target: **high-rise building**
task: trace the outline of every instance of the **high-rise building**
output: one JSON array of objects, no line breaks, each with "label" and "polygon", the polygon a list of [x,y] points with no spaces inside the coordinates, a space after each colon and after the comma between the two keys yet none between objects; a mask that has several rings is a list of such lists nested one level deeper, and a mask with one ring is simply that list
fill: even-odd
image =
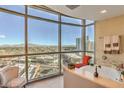
[{"label": "high-rise building", "polygon": [[90,49],[88,48],[89,42],[89,36],[86,36],[86,50]]},{"label": "high-rise building", "polygon": [[81,49],[81,38],[76,38],[76,49],[79,50]]},{"label": "high-rise building", "polygon": [[94,50],[94,42],[89,39],[89,36],[87,36],[86,39],[86,48],[88,49],[85,49],[91,51]]}]

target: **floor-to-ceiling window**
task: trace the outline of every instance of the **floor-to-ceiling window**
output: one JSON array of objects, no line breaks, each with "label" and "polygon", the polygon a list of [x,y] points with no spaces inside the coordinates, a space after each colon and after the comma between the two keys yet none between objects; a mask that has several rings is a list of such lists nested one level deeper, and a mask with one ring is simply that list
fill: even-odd
[{"label": "floor-to-ceiling window", "polygon": [[82,47],[84,38],[84,29],[83,31],[84,26],[81,24],[83,23],[82,20],[74,18],[63,16],[61,18],[62,22],[61,27],[61,51],[65,53],[62,53],[61,56],[62,58],[61,59],[62,63],[80,63],[83,55],[81,54],[84,54],[80,51],[84,51],[84,48]]},{"label": "floor-to-ceiling window", "polygon": [[[28,53],[33,55],[30,56],[29,54],[28,59],[28,76],[29,80],[40,78],[46,77],[52,75],[58,74],[60,70],[59,69],[59,63],[60,65],[58,58],[58,54],[55,52],[58,52],[58,27],[59,27],[58,23],[56,23],[48,20],[57,20],[58,20],[58,15],[56,14],[54,14],[40,10],[32,8],[29,8],[28,11],[28,15],[34,16],[32,17],[28,16]],[[48,19],[47,20],[43,20],[42,18]],[[34,55],[35,54],[37,55]]]},{"label": "floor-to-ceiling window", "polygon": [[62,51],[67,51],[65,52],[74,51],[81,51],[82,49],[81,48],[82,34],[82,27],[73,26],[67,25],[62,24],[61,26],[61,30],[62,34],[61,33],[62,37],[61,41],[62,43]]},{"label": "floor-to-ceiling window", "polygon": [[94,55],[94,51],[95,47],[94,40],[94,34],[95,36],[94,31],[94,21],[88,20],[86,20],[86,24],[85,31],[86,29],[85,40],[86,54],[87,55],[91,56],[93,58],[89,61],[92,63],[94,63],[94,58],[95,60]]},{"label": "floor-to-ceiling window", "polygon": [[[86,54],[92,56],[92,58],[91,62],[94,62],[94,22],[92,21],[82,19],[74,18],[62,15],[49,10],[44,10],[40,7],[32,6],[28,6],[28,9],[23,6],[7,6],[1,5],[3,6],[0,6],[0,55],[0,68],[1,68],[8,65],[17,66],[20,68],[19,75],[24,77],[27,76],[28,81],[33,80],[50,77],[55,75],[59,75],[61,72],[61,63],[80,63],[84,54]],[[27,10],[27,14],[25,14],[25,13],[26,8]],[[26,59],[27,56],[27,61]],[[27,72],[26,74],[24,73]]]},{"label": "floor-to-ceiling window", "polygon": [[5,12],[1,8],[0,15],[0,69],[4,67],[9,65],[12,66],[19,66],[19,74],[20,76],[24,76],[25,78],[25,56],[24,58],[25,51],[25,47],[24,42],[25,44],[25,39],[24,32],[25,34],[24,25],[24,15],[18,14],[20,13],[24,13],[24,6],[0,6],[6,9],[11,10],[15,12],[17,11],[17,13],[13,14],[13,13],[6,10]]},{"label": "floor-to-ceiling window", "polygon": [[44,20],[40,20],[29,18],[28,19],[28,49],[29,53],[47,53],[54,52],[58,52],[58,24],[56,23],[48,22],[42,21]]}]

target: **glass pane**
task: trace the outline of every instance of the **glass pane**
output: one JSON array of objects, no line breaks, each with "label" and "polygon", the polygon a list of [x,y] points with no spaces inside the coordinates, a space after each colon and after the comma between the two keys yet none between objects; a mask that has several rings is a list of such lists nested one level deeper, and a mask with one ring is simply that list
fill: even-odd
[{"label": "glass pane", "polygon": [[19,76],[21,77],[25,77],[25,57],[11,57],[7,58],[0,58],[0,69],[1,69],[7,66],[13,66],[11,67],[16,66],[14,67],[19,67]]},{"label": "glass pane", "polygon": [[81,50],[81,43],[82,39],[81,41],[82,37],[81,34],[82,36],[82,28],[80,27],[66,25],[62,25],[62,51],[77,51]]},{"label": "glass pane", "polygon": [[85,54],[91,57],[90,61],[90,64],[94,64],[94,53],[85,52],[87,53]]},{"label": "glass pane", "polygon": [[92,26],[87,26],[86,29],[86,45],[85,43],[86,47],[86,50],[89,51],[94,51],[94,25],[90,25]]},{"label": "glass pane", "polygon": [[79,52],[77,53],[66,53],[62,54],[62,63],[66,65],[70,63],[75,63],[73,64],[80,63],[81,63],[83,55],[83,53]]},{"label": "glass pane", "polygon": [[25,6],[21,5],[0,5],[0,8],[4,8],[10,10],[22,13],[25,13]]},{"label": "glass pane", "polygon": [[28,38],[29,46],[28,44],[29,48],[29,53],[37,53],[52,52],[57,52],[58,50],[58,24],[54,23],[47,22],[38,20],[30,19],[28,20],[28,24],[29,22],[28,27],[29,32],[28,35],[29,35]]},{"label": "glass pane", "polygon": [[29,8],[28,9],[28,14],[31,15],[44,18],[58,21],[58,15],[44,11],[39,9]]},{"label": "glass pane", "polygon": [[63,16],[61,16],[61,21],[63,22],[76,24],[80,24],[81,26],[82,22],[80,19],[78,19],[69,17]]},{"label": "glass pane", "polygon": [[59,65],[58,59],[58,55],[56,54],[49,54],[45,55],[39,55],[31,56],[27,57],[29,58],[28,62],[29,61],[28,65],[29,64],[28,68],[29,67],[28,69],[29,77],[28,76],[29,80],[34,79],[41,78],[53,75],[58,74],[60,70]]},{"label": "glass pane", "polygon": [[20,54],[24,54],[24,17],[14,15],[2,12],[0,12],[0,55],[5,55]]},{"label": "glass pane", "polygon": [[94,23],[94,21],[92,20],[86,20],[86,25]]}]

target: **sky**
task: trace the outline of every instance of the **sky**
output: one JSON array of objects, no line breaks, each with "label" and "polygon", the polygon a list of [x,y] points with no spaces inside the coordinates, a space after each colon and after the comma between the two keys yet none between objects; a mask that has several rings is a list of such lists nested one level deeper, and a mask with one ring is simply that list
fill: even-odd
[{"label": "sky", "polygon": [[[2,12],[0,12],[0,45],[9,44],[9,45],[16,44],[23,44],[24,42],[24,19],[23,17],[10,14]],[[58,24],[44,21],[37,20],[29,18],[28,19],[28,42],[33,44],[50,45],[58,45]],[[76,38],[81,38],[81,32],[82,28],[80,27],[66,25],[62,25],[62,30],[61,28],[62,34],[62,45],[75,45],[76,43]],[[49,13],[43,12],[45,11],[40,12],[30,8],[29,13],[29,14],[36,15],[40,17],[49,18],[56,20],[58,20],[58,19],[57,15]],[[24,7],[12,6],[0,6],[1,7],[2,7],[14,10],[19,12],[24,13]],[[94,39],[94,30],[93,26],[92,26],[85,28],[87,29],[87,33],[85,34],[89,35],[91,41],[92,40]],[[80,20],[73,20],[72,18],[62,17],[62,20],[68,22],[76,23],[80,24]]]}]

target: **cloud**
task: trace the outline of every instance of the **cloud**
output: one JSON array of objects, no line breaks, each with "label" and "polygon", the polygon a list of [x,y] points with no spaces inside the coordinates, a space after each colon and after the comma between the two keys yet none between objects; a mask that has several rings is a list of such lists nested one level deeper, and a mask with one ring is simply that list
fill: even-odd
[{"label": "cloud", "polygon": [[0,35],[0,39],[3,39],[7,37],[4,35]]}]

